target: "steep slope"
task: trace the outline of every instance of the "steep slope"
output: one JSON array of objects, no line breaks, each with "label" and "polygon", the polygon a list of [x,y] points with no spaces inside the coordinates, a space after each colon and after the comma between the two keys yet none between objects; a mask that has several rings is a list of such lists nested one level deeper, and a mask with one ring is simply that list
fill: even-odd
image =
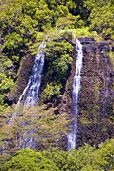
[{"label": "steep slope", "polygon": [[[78,102],[78,125],[77,142],[77,146],[83,145],[85,143],[89,143],[93,145],[96,145],[101,142],[108,138],[114,137],[114,125],[113,121],[114,117],[113,112],[114,108],[113,107],[113,67],[113,63],[109,53],[113,53],[113,47],[112,43],[106,41],[97,43],[93,38],[81,38],[80,40],[83,46],[83,67],[81,75],[81,87],[80,94]],[[69,112],[70,116],[72,112],[72,91],[73,79],[75,71],[74,62],[73,62],[71,75],[69,77],[67,84],[66,90],[63,96],[61,103],[61,107],[60,111]],[[75,58],[75,53],[74,55],[74,60]]]}]

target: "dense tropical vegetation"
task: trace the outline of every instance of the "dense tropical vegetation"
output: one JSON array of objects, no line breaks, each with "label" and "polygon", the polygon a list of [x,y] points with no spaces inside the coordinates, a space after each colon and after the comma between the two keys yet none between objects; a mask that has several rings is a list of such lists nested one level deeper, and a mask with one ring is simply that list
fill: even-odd
[{"label": "dense tropical vegetation", "polygon": [[66,170],[73,171],[113,171],[114,169],[114,140],[112,139],[113,140],[108,140],[104,143],[100,144],[98,149],[95,148],[90,146],[91,145],[86,145],[78,149],[77,151],[73,150],[67,151],[69,152],[54,150],[53,149],[46,151],[41,151],[37,152],[30,149],[24,149],[20,151],[19,151],[4,164],[5,165],[0,168],[5,171],[9,171],[9,170],[13,171],[20,170],[27,171],[31,170],[32,171],[36,170],[38,171],[42,170],[47,171],[68,171]]},{"label": "dense tropical vegetation", "polygon": [[[51,79],[45,86],[46,91],[50,87],[51,91],[55,85],[59,93],[60,87],[65,83],[59,79],[65,79],[65,75],[72,61],[71,56],[72,48],[70,44],[66,45],[66,41],[60,42],[52,42],[62,36],[73,36],[72,34],[80,36],[86,35],[89,36],[94,35],[94,37],[97,36],[113,38],[114,36],[114,24],[113,20],[114,16],[114,4],[113,0],[107,0],[103,1],[97,0],[98,1],[85,0],[81,1],[65,0],[60,1],[52,0],[54,1],[42,0],[20,0],[22,1],[16,0],[9,1],[1,0],[0,4],[0,11],[1,9],[0,18],[0,25],[1,29],[0,34],[1,39],[0,42],[1,55],[0,62],[0,71],[1,69],[0,78],[0,93],[1,91],[0,100],[1,110],[5,106],[4,102],[4,98],[10,90],[14,87],[17,76],[16,76],[19,65],[21,60],[28,52],[32,54],[36,54],[38,45],[42,40],[50,40],[50,41],[46,55],[46,59],[48,63],[52,62],[51,65],[52,67],[49,66],[48,70],[47,79],[53,77],[53,67],[58,76],[53,80],[53,83]],[[51,92],[47,92],[47,98],[50,98],[49,95]],[[61,70],[61,65],[63,66],[62,71]],[[58,80],[58,82],[54,81],[55,80]]]},{"label": "dense tropical vegetation", "polygon": [[[78,151],[72,150],[68,152],[62,151],[58,148],[65,149],[60,143],[60,140],[66,136],[69,130],[67,126],[70,123],[68,114],[64,113],[60,116],[56,107],[60,100],[67,82],[73,60],[73,43],[77,37],[94,37],[96,41],[105,40],[111,41],[114,40],[114,0],[0,0],[0,69],[0,145],[2,161],[1,170],[15,171],[18,170],[50,170],[57,171],[61,170],[82,171],[114,171],[114,140],[108,140],[97,149],[88,145],[81,147]],[[28,54],[34,57],[38,51],[38,47],[42,41],[46,41],[44,72],[44,76],[42,79],[42,84],[40,100],[40,107],[33,108],[24,113],[21,108],[17,109],[11,104],[18,103],[15,99],[17,88],[18,77],[20,73],[20,69],[22,64],[22,60],[27,57]],[[39,150],[48,149],[48,151],[39,151],[39,152],[28,149],[26,149],[19,151],[18,142],[16,138],[17,135],[23,138],[22,133],[28,129],[32,129],[34,125],[37,132],[33,135],[41,145],[40,144]],[[14,124],[12,127],[7,124],[10,119],[12,114],[21,111],[21,114],[15,118]],[[22,125],[22,121],[30,123],[23,128]],[[51,108],[44,105],[51,102]],[[14,96],[10,101],[10,95],[14,92]],[[2,148],[5,147],[5,153],[2,155]],[[17,152],[13,157],[8,157]],[[6,142],[9,142],[8,147]]]}]

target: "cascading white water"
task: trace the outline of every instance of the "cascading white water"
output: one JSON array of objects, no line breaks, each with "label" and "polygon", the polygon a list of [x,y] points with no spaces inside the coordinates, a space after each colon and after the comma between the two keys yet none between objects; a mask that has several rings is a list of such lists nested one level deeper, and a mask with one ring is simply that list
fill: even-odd
[{"label": "cascading white water", "polygon": [[77,122],[78,106],[78,99],[80,88],[81,87],[80,84],[81,77],[82,61],[83,57],[82,46],[79,40],[77,38],[76,40],[76,50],[77,54],[76,63],[76,70],[73,82],[72,100],[72,118],[73,120],[71,125],[72,129],[71,127],[71,132],[68,136],[68,150],[72,148],[74,148],[75,150],[76,146],[77,132]]},{"label": "cascading white water", "polygon": [[[20,96],[16,106],[16,110],[20,106],[22,101],[25,101],[23,102],[24,108],[24,110],[28,108],[29,107],[34,107],[38,102],[38,97],[39,99],[38,95],[41,82],[42,71],[44,63],[44,51],[41,50],[44,49],[46,47],[46,43],[44,42],[42,42],[40,46],[37,48],[41,51],[39,52],[38,52],[35,58],[34,64],[32,69],[32,73],[31,74],[27,85],[23,92]],[[14,113],[13,114],[11,118],[10,117],[9,125],[12,125],[15,118],[18,113],[16,112]]]},{"label": "cascading white water", "polygon": [[[22,100],[23,100],[24,96],[26,96],[26,98],[24,100],[24,109],[27,109],[29,107],[34,107],[38,102],[38,101],[39,96],[38,95],[41,82],[42,71],[44,63],[44,51],[40,51],[42,52],[39,52],[36,56],[33,68],[32,67],[32,72],[31,74],[27,85],[19,99],[18,103],[19,105]],[[45,42],[41,42],[43,43],[39,46],[39,50],[41,50],[45,48],[46,47],[46,43]]]},{"label": "cascading white water", "polygon": [[[41,42],[43,43],[38,48],[40,52],[36,55],[34,63],[30,77],[27,85],[19,99],[17,104],[16,106],[16,110],[22,104],[24,105],[23,110],[27,110],[30,107],[35,107],[33,106],[37,105],[39,97],[39,90],[41,83],[42,72],[44,64],[44,48],[46,47],[46,43],[45,42]],[[36,144],[32,135],[35,133],[35,130],[28,130],[30,131],[26,131],[23,135],[23,139],[19,138],[20,140],[20,148],[27,148],[27,147],[31,148],[35,148],[35,146]],[[9,122],[9,125],[12,125],[15,118],[18,113],[17,112],[13,114]],[[25,123],[22,123],[23,126],[25,126]],[[29,138],[26,138],[27,137]]]}]

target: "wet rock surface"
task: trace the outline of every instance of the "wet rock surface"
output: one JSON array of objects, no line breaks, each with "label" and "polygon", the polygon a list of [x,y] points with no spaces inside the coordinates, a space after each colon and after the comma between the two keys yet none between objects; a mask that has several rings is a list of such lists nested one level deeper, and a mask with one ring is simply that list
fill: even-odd
[{"label": "wet rock surface", "polygon": [[78,146],[85,144],[83,143],[88,143],[92,145],[96,145],[104,141],[105,139],[110,138],[114,138],[114,125],[113,121],[114,117],[113,112],[113,81],[114,77],[113,66],[111,62],[109,55],[108,57],[108,52],[112,50],[111,45],[109,42],[103,41],[105,42],[100,42],[98,43],[94,41],[94,39],[89,40],[87,39],[82,39],[83,49],[83,66],[82,70],[81,87],[80,95],[79,100],[79,104],[78,125],[78,129],[77,142]]},{"label": "wet rock surface", "polygon": [[28,53],[24,58],[23,57],[20,63],[20,66],[18,71],[17,76],[16,86],[13,90],[8,97],[9,101],[12,101],[12,103],[17,103],[18,100],[20,96],[23,92],[23,91],[27,85],[29,78],[29,77],[31,73],[35,58],[35,57]]},{"label": "wet rock surface", "polygon": [[[108,54],[110,51],[114,51],[113,43],[106,41],[97,43],[93,38],[83,38],[78,40],[80,40],[83,46],[83,64],[81,76],[81,87],[78,104],[78,128],[77,143],[78,147],[83,145],[86,143],[97,146],[100,143],[104,141],[108,138],[114,138],[114,116],[113,112],[114,108],[113,103],[113,84],[114,76],[113,67],[114,67]],[[75,69],[76,53],[74,47],[73,58],[72,69],[67,80],[63,96],[62,96],[60,104],[58,106],[57,114],[68,113],[71,120],[72,116],[72,90],[73,80],[75,73]],[[28,54],[21,62],[20,68],[18,73],[18,77],[16,87],[16,92],[12,96],[13,101],[17,102],[19,97],[22,93],[27,84],[34,62],[34,57]],[[63,141],[60,143],[65,150],[67,147],[67,138],[65,137]],[[46,110],[51,107],[48,106]],[[54,104],[49,104],[52,106]],[[74,46],[75,48],[75,43]]]},{"label": "wet rock surface", "polygon": [[[83,38],[79,39],[83,46],[83,66],[81,76],[81,88],[78,103],[78,126],[77,141],[77,145],[78,147],[83,145],[86,143],[97,146],[100,143],[104,141],[109,138],[114,138],[114,125],[113,121],[114,119],[114,115],[113,110],[114,112],[113,99],[114,95],[113,86],[114,77],[113,64],[110,59],[109,52],[113,52],[113,47],[112,42],[105,41],[103,42],[99,42],[99,43],[94,40],[94,38]],[[61,100],[61,104],[59,105],[60,113],[69,113],[69,119],[72,119],[72,91],[73,79],[75,74],[75,70],[76,52],[73,53],[73,58],[72,69],[69,77],[67,81],[67,85],[65,91]],[[64,143],[67,144],[67,141]]]}]

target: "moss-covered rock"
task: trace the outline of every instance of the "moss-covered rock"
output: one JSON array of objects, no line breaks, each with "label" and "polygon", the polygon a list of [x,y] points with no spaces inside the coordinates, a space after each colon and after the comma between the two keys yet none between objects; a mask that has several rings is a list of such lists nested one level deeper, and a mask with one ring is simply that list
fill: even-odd
[{"label": "moss-covered rock", "polygon": [[93,40],[83,41],[85,40],[81,39],[79,40],[82,41],[83,45],[83,64],[81,82],[81,89],[79,99],[79,104],[78,125],[78,145],[81,145],[85,143],[88,143],[96,145],[106,139],[114,136],[113,131],[114,133],[113,126],[114,126],[111,118],[113,115],[113,94],[112,96],[113,89],[112,91],[113,83],[113,62],[112,64],[110,58],[107,54],[110,50],[110,43],[105,41],[103,42],[97,43]]}]

